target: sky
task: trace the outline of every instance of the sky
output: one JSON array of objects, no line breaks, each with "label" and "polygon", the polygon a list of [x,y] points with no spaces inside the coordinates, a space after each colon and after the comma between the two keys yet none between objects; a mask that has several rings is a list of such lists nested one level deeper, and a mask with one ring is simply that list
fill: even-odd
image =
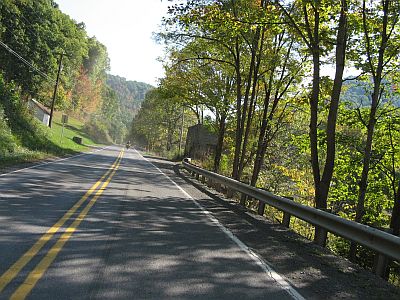
[{"label": "sky", "polygon": [[118,75],[128,79],[148,83],[153,85],[157,85],[157,78],[163,77],[163,72],[162,63],[156,59],[163,56],[163,46],[158,44],[153,40],[152,33],[159,31],[162,17],[166,15],[168,5],[171,4],[164,0],[56,0],[61,10],[72,18],[78,22],[84,22],[89,36],[94,36],[107,47],[110,59],[111,69],[110,73],[114,75]]}]

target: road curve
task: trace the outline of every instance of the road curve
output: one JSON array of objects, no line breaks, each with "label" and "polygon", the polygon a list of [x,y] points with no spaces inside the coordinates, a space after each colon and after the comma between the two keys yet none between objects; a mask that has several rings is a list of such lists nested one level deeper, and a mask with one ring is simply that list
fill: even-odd
[{"label": "road curve", "polygon": [[260,261],[258,257],[221,225],[181,188],[132,148],[126,152],[117,147],[110,147],[100,151],[0,176],[0,275],[0,298],[31,299],[195,299],[301,299],[300,295],[281,278]]}]

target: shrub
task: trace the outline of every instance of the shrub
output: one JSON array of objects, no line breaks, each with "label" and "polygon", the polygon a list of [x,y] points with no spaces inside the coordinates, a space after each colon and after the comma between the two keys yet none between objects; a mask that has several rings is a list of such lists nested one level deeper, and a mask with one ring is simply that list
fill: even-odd
[{"label": "shrub", "polygon": [[13,153],[17,147],[17,144],[15,139],[7,123],[7,119],[5,117],[3,108],[0,104],[0,155],[3,157],[10,153]]}]

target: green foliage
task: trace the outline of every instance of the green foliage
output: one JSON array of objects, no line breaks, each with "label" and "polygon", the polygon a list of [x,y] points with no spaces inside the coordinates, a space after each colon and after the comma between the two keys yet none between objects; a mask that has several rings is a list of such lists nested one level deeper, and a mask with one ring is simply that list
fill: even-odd
[{"label": "green foliage", "polygon": [[[106,74],[109,69],[109,59],[106,47],[94,37],[88,37],[84,23],[78,23],[60,11],[57,4],[52,0],[24,1],[5,0],[0,3],[0,40],[17,52],[33,66],[29,67],[3,47],[0,47],[0,68],[7,82],[13,81],[16,89],[21,91],[21,96],[25,99],[35,98],[50,108],[60,55],[63,54],[61,78],[56,97],[55,109],[65,111],[82,119],[87,122],[86,129],[100,141],[105,142],[116,141],[121,142],[125,137],[133,117],[140,106],[146,92],[152,87],[144,83],[127,81],[123,78],[111,76]],[[18,124],[20,118],[15,117],[11,121],[11,127],[13,131],[26,132],[32,132],[31,124]],[[34,145],[40,148],[44,147],[37,145],[37,140],[31,138],[32,134],[28,134],[22,140],[25,146],[30,147]],[[118,93],[118,98],[111,93],[106,83],[107,78],[109,83]],[[26,110],[18,100],[18,109],[22,112]],[[11,111],[12,107],[8,106],[4,108],[7,114]],[[46,137],[47,132],[39,135]],[[30,116],[26,115],[24,120]]]},{"label": "green foliage", "polygon": [[84,131],[92,137],[96,142],[97,143],[102,143],[107,144],[111,142],[112,142],[112,138],[109,135],[107,125],[102,121],[100,117],[96,116],[92,116],[85,124]]},{"label": "green foliage", "polygon": [[69,152],[52,141],[51,136],[51,131],[33,117],[21,100],[21,96],[16,90],[15,84],[7,84],[0,73],[0,159],[0,166],[25,161],[30,161],[40,159],[50,155],[61,155]]},{"label": "green foliage", "polygon": [[13,153],[17,147],[17,144],[13,135],[7,123],[7,119],[5,118],[3,109],[0,105],[0,155],[3,157],[10,153]]},{"label": "green foliage", "polygon": [[[176,153],[179,146],[179,138],[180,130],[179,125],[181,124],[182,116],[182,107],[180,103],[173,98],[166,98],[166,91],[162,86],[147,93],[145,101],[142,103],[142,107],[138,114],[134,118],[129,136],[133,140],[139,145],[151,151],[167,154],[168,153]],[[187,112],[185,116],[186,121],[185,122],[186,126],[194,125],[193,115]]]},{"label": "green foliage", "polygon": [[19,94],[15,90],[15,85],[6,83],[0,75],[0,99],[7,119],[8,125],[19,144],[26,148],[34,150],[47,151],[45,150],[55,151],[58,149],[52,145],[47,143],[47,139],[48,131],[43,128],[40,124],[29,112],[26,106],[21,102]]},{"label": "green foliage", "polygon": [[73,78],[79,70],[83,58],[87,55],[88,49],[85,31],[68,16],[64,14],[54,5],[53,1],[46,0],[30,1],[16,1],[4,0],[0,5],[0,39],[23,57],[38,70],[48,77],[43,77],[35,70],[27,66],[0,46],[0,65],[7,81],[13,80],[22,90],[23,95],[37,96],[43,94],[44,90],[50,91],[54,86],[60,53],[64,52],[69,55],[65,57],[63,73],[67,74],[63,83],[66,89],[71,89],[73,85]]},{"label": "green foliage", "polygon": [[[102,111],[106,110],[110,111],[110,105],[114,107],[114,116],[112,119],[112,123],[110,118],[106,116],[110,121],[110,135],[114,137],[114,140],[120,140],[124,139],[131,126],[133,118],[139,110],[147,92],[155,88],[154,87],[146,83],[134,81],[129,81],[122,77],[107,74],[107,85],[113,90],[113,94],[111,98],[103,102]],[[107,91],[105,95],[110,95]],[[105,102],[110,102],[109,104]]]},{"label": "green foliage", "polygon": [[129,124],[124,123],[124,117],[123,108],[120,102],[119,102],[115,91],[108,87],[107,86],[103,92],[103,100],[102,107],[100,113],[101,118],[102,122],[107,129],[106,137],[109,135],[114,142],[118,142],[122,143],[125,139],[127,132]]},{"label": "green foliage", "polygon": [[107,74],[107,85],[111,87],[116,93],[118,98],[121,103],[125,108],[137,111],[140,108],[141,104],[145,98],[146,94],[149,90],[153,89],[154,87],[148,84],[142,82],[132,81],[127,80],[123,77]]},{"label": "green foliage", "polygon": [[88,52],[87,57],[85,57],[83,61],[83,65],[86,71],[89,75],[92,80],[95,81],[99,79],[104,79],[105,75],[106,77],[105,71],[109,71],[109,64],[110,64],[106,47],[98,41],[95,37],[92,37],[87,39],[89,48]]}]

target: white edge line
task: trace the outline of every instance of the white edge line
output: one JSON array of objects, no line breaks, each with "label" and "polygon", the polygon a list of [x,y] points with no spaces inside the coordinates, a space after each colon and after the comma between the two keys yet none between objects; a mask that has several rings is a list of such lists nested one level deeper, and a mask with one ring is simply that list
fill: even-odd
[{"label": "white edge line", "polygon": [[108,146],[103,148],[94,150],[95,151],[86,152],[75,155],[68,157],[50,161],[43,163],[37,164],[33,166],[23,168],[19,169],[9,172],[0,174],[0,177],[2,177],[15,173],[30,169],[32,169],[46,165],[51,164],[57,163],[63,161],[70,159],[97,152],[108,148],[112,146]]},{"label": "white edge line", "polygon": [[208,211],[197,201],[191,196],[187,192],[160,169],[152,163],[135,149],[134,149],[139,155],[156,169],[162,174],[182,192],[188,199],[192,200],[197,207],[223,232],[235,243],[237,244],[240,249],[250,256],[251,259],[266,273],[284,289],[293,299],[298,300],[305,300],[305,298],[285,279],[272,268],[266,261],[253,251],[233,234],[232,232],[223,225]]}]

